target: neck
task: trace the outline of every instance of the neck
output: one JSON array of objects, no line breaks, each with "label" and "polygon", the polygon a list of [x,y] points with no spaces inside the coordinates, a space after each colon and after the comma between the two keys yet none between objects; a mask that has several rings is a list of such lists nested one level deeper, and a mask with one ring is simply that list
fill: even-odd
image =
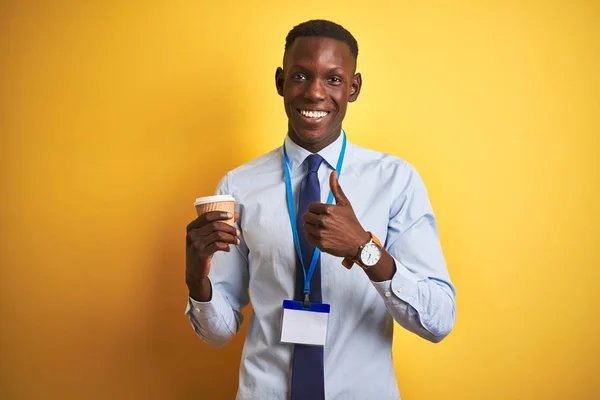
[{"label": "neck", "polygon": [[315,142],[307,142],[302,140],[293,130],[294,129],[289,129],[288,134],[291,140],[299,146],[307,150],[312,153],[317,153],[337,140],[341,134],[341,128],[337,129],[330,134],[322,138]]}]

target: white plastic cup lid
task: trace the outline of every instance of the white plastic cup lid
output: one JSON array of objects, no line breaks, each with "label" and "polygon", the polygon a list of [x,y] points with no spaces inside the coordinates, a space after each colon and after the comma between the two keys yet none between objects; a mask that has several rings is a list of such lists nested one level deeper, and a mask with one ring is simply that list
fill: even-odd
[{"label": "white plastic cup lid", "polygon": [[194,203],[194,206],[196,206],[209,203],[222,202],[235,201],[234,197],[230,195],[218,195],[214,196],[209,196],[205,197],[197,198]]}]

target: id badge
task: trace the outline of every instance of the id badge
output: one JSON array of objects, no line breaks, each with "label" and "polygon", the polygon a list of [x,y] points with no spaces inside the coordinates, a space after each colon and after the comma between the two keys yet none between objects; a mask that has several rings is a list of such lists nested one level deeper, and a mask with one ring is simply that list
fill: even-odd
[{"label": "id badge", "polygon": [[322,303],[310,303],[308,308],[304,308],[302,302],[290,300],[283,300],[283,311],[281,335],[281,342],[288,343],[324,346],[326,341],[328,320],[330,311],[330,305]]}]

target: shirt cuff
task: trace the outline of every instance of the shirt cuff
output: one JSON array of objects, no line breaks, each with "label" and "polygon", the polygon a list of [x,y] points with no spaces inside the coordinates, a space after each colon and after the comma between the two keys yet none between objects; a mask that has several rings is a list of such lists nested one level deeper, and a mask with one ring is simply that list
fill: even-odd
[{"label": "shirt cuff", "polygon": [[375,288],[386,301],[392,300],[396,297],[416,308],[418,297],[418,278],[397,260],[393,257],[396,267],[396,271],[391,280],[380,282],[372,282]]},{"label": "shirt cuff", "polygon": [[209,301],[205,302],[198,301],[192,298],[188,294],[188,300],[186,309],[185,314],[190,315],[196,317],[197,321],[207,320],[211,320],[218,317],[220,315],[218,311],[219,296],[214,290],[212,283],[209,278],[209,283],[211,286],[212,297]]}]

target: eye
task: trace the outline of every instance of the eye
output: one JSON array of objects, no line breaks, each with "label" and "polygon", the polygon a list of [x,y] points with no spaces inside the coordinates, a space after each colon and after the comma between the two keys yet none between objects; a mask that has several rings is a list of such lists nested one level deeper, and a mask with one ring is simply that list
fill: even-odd
[{"label": "eye", "polygon": [[306,75],[305,75],[301,73],[296,73],[292,75],[292,79],[299,80],[305,80],[307,79]]},{"label": "eye", "polygon": [[333,76],[328,79],[328,80],[330,83],[334,83],[335,84],[343,82],[341,81],[343,80],[339,77],[337,76]]}]

